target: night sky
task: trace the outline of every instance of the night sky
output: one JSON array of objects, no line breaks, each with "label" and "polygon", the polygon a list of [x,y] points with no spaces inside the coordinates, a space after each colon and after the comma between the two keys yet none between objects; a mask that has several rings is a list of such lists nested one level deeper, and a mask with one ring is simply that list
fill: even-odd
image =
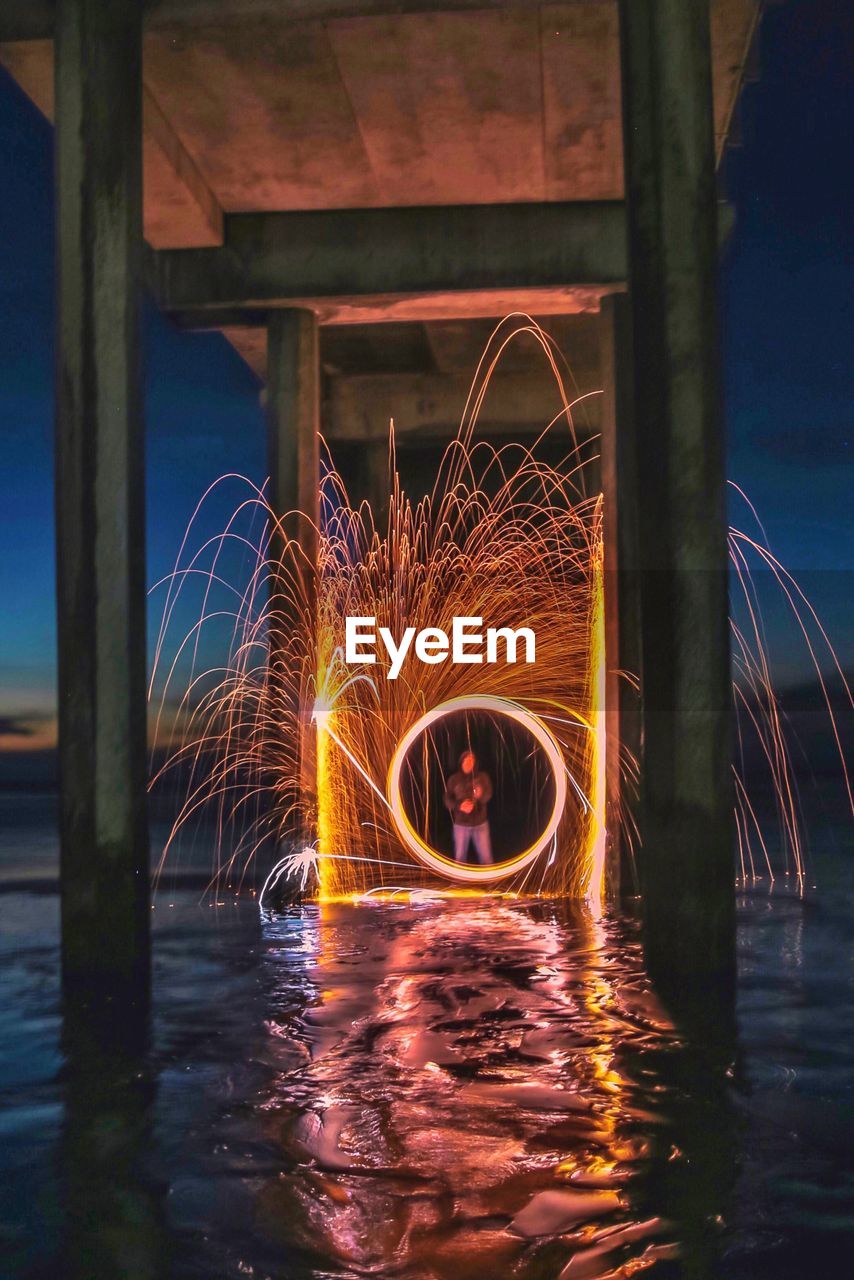
[{"label": "night sky", "polygon": [[[728,152],[722,177],[725,192],[736,208],[736,226],[722,263],[725,392],[730,476],[747,491],[760,512],[775,552],[801,582],[831,633],[844,664],[854,661],[850,625],[854,562],[851,407],[854,389],[854,161],[851,139],[854,20],[850,0],[799,0],[768,9],[760,34],[759,81],[746,87],[739,107],[741,146]],[[0,664],[0,750],[16,751],[50,742],[55,698],[52,470],[53,227],[51,129],[6,73],[0,70],[0,402],[4,455],[1,477],[0,580],[4,608]],[[233,470],[260,482],[264,469],[264,438],[258,381],[220,335],[180,335],[149,305],[146,310],[146,386],[149,579],[153,583],[171,568],[189,516],[204,489],[221,474]],[[810,677],[806,655],[773,607],[769,616],[781,683],[799,682]],[[235,495],[231,493],[210,511],[211,533],[221,528]],[[744,508],[736,502],[732,521],[745,525]],[[159,604],[152,607],[152,627],[159,621]]]}]

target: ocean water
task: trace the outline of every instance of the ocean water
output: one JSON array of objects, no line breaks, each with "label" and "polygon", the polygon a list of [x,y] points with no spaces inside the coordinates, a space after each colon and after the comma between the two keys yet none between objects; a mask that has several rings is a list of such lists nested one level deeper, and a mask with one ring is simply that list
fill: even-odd
[{"label": "ocean water", "polygon": [[129,1039],[121,1009],[102,1033],[64,1034],[59,1007],[55,813],[50,796],[4,795],[0,805],[0,1276],[22,1277],[400,1277],[404,1280],[578,1280],[635,1275],[795,1278],[849,1274],[854,1228],[854,909],[844,827],[828,823],[812,835],[817,888],[802,899],[782,886],[759,885],[738,899],[739,980],[735,1024],[708,998],[676,1014],[662,1007],[644,975],[636,920],[571,904],[470,901],[298,908],[263,919],[250,897],[209,899],[193,884],[165,880],[154,906],[154,1006],[148,1037]]}]

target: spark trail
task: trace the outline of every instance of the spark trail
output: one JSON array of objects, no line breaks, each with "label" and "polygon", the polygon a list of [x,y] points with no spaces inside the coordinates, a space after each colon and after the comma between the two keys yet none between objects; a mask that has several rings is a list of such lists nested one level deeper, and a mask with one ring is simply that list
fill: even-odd
[{"label": "spark trail", "polygon": [[[477,369],[457,438],[447,448],[431,493],[415,502],[400,488],[391,427],[391,496],[387,521],[378,528],[366,503],[354,508],[329,457],[322,476],[318,563],[308,564],[293,514],[270,511],[265,490],[231,476],[244,492],[225,530],[190,554],[198,507],[168,580],[151,684],[157,706],[154,783],[172,774],[179,782],[183,799],[160,865],[193,819],[215,814],[217,835],[211,881],[240,884],[249,873],[269,890],[283,878],[307,885],[312,874],[326,900],[373,892],[392,881],[395,892],[436,888],[437,877],[407,849],[385,785],[397,745],[425,713],[451,700],[485,697],[505,700],[541,722],[560,751],[568,793],[554,839],[533,864],[501,884],[502,891],[601,899],[605,861],[605,680],[602,515],[596,437],[577,435],[568,371],[548,335],[528,317],[512,316],[498,326]],[[761,530],[756,538],[732,529],[729,548],[740,601],[733,618],[734,690],[740,749],[735,765],[739,868],[743,880],[781,870],[804,882],[804,841],[790,741],[773,680],[751,559],[772,570],[820,673],[819,645],[830,645],[805,597],[768,548]],[[388,680],[381,650],[376,665],[356,671],[344,662],[344,619],[369,616],[398,636],[405,627],[450,629],[453,617],[483,617],[491,627],[530,626],[538,636],[536,664],[473,666],[405,662],[398,679]],[[494,446],[475,439],[479,415],[501,354],[521,334],[534,335],[556,389],[559,410],[534,444]],[[758,817],[743,766],[746,738],[758,742],[776,798],[776,829],[768,831]],[[566,442],[562,460],[548,465],[537,453],[545,437]],[[623,750],[624,793],[637,789],[638,761]],[[178,622],[195,590],[202,608],[188,632]],[[228,649],[223,663],[206,665],[204,655],[216,647]],[[635,839],[631,814],[618,815],[630,847]],[[830,722],[842,756],[842,746],[828,695]],[[205,644],[209,630],[218,633],[217,646]]]}]

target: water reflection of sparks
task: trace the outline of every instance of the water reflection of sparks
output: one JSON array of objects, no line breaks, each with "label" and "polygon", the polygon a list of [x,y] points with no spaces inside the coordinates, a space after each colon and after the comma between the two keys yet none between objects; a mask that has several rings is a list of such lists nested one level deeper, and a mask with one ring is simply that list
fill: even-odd
[{"label": "water reflection of sparks", "polygon": [[616,938],[584,908],[536,907],[493,899],[433,903],[422,907],[325,906],[317,911],[317,950],[308,974],[316,999],[299,1016],[271,1028],[290,1065],[263,1104],[286,1150],[282,1175],[263,1195],[265,1229],[355,1272],[455,1279],[478,1275],[596,1276],[620,1264],[636,1270],[675,1246],[659,1220],[644,1220],[633,1210],[632,1179],[646,1153],[649,1116],[632,1106],[634,1086],[621,1063],[627,1052],[671,1033],[648,993],[634,942]]}]

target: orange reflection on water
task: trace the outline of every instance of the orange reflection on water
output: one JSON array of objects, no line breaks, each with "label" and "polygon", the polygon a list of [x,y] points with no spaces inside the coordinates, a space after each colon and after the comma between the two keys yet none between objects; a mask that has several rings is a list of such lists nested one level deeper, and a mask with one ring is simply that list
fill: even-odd
[{"label": "orange reflection on water", "polygon": [[580,905],[458,898],[418,905],[314,905],[313,951],[304,974],[309,985],[305,1007],[271,1029],[276,1043],[287,1043],[288,1066],[262,1104],[282,1149],[282,1170],[261,1196],[263,1230],[348,1273],[459,1280],[477,1276],[564,1277],[629,1274],[675,1247],[663,1223],[635,1208],[632,1183],[647,1155],[652,1117],[621,1061],[629,1054],[672,1034],[649,993],[635,945]]}]

